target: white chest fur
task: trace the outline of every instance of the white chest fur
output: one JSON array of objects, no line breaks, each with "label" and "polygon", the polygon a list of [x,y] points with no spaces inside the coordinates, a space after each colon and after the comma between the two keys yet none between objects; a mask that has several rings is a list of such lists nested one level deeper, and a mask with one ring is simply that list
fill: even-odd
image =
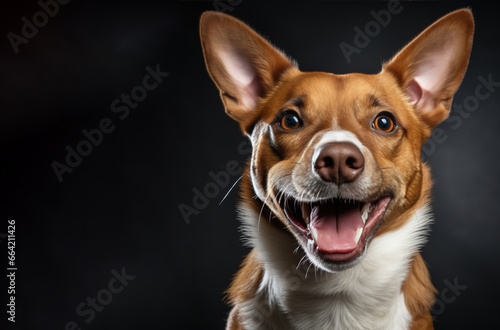
[{"label": "white chest fur", "polygon": [[401,287],[408,273],[408,269],[411,258],[420,248],[425,240],[431,218],[427,206],[416,211],[408,222],[400,228],[373,239],[362,261],[350,269],[337,273],[326,273],[303,259],[300,264],[303,253],[297,249],[297,244],[292,236],[271,226],[263,219],[258,220],[258,215],[245,208],[242,213],[245,230],[250,245],[256,249],[258,257],[264,266],[264,277],[256,296],[240,306],[240,314],[247,329],[352,329],[407,329],[412,318],[405,305]]}]

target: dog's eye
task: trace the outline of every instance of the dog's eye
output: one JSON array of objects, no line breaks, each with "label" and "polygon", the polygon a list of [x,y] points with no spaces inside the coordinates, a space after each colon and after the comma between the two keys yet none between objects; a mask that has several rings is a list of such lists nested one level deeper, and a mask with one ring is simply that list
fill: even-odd
[{"label": "dog's eye", "polygon": [[302,123],[300,118],[296,112],[292,111],[288,111],[284,113],[279,122],[281,127],[286,130],[292,130],[296,129],[300,127]]},{"label": "dog's eye", "polygon": [[372,124],[373,128],[384,133],[388,133],[392,132],[395,128],[396,126],[394,118],[389,114],[385,113],[382,113],[377,116]]}]

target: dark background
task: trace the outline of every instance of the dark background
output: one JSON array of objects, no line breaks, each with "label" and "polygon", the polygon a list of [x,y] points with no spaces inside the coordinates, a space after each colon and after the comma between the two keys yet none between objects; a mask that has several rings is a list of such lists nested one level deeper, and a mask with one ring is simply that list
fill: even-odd
[{"label": "dark background", "polygon": [[[7,320],[6,242],[7,220],[16,219],[16,329],[64,329],[69,320],[78,323],[82,329],[222,329],[228,312],[223,294],[247,250],[240,241],[235,209],[237,188],[219,205],[230,185],[212,191],[214,196],[186,222],[178,208],[182,204],[192,206],[195,192],[217,183],[209,173],[224,171],[230,160],[242,165],[247,155],[237,148],[245,139],[234,122],[226,116],[214,84],[206,72],[198,35],[199,14],[214,7],[214,1],[126,2],[102,3],[76,0],[60,6],[59,12],[15,53],[6,35],[11,32],[21,35],[23,15],[30,21],[41,8],[36,1],[13,1],[2,5],[0,55],[1,214],[0,225],[1,322]],[[434,176],[433,205],[436,221],[423,252],[442,303],[434,309],[436,329],[482,329],[498,320],[500,225],[498,213],[500,90],[494,92],[459,124],[442,123],[445,142],[434,144],[434,151],[424,155],[432,167]],[[373,19],[369,11],[386,9],[386,2],[351,2],[315,1],[271,3],[243,0],[228,12],[245,21],[298,61],[303,71],[354,72],[376,73],[396,51],[439,17],[455,9],[470,6],[477,20],[475,39],[468,71],[453,103],[460,105],[474,94],[480,76],[500,82],[498,13],[493,4],[459,2],[402,2],[403,9],[348,64],[339,47],[341,42],[353,44],[356,26],[362,29]],[[88,156],[59,182],[51,166],[54,161],[64,164],[68,146],[74,149],[86,138],[81,131],[96,129],[103,118],[109,118],[116,126]],[[110,108],[113,101],[142,83],[148,65],[170,74],[122,121]],[[110,300],[89,324],[76,312],[77,306],[98,294]],[[128,276],[135,276],[123,290],[110,298],[102,294],[113,277],[112,269],[119,271],[124,267]],[[461,285],[457,295],[447,288],[447,282]],[[230,175],[231,185],[239,175]]]}]

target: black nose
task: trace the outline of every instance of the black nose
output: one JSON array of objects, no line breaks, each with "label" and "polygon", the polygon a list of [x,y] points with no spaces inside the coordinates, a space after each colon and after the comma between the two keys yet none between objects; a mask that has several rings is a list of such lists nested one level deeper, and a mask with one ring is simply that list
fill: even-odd
[{"label": "black nose", "polygon": [[316,171],[323,181],[330,182],[340,185],[346,183],[352,182],[364,171],[364,157],[360,150],[354,144],[343,142],[335,142],[324,145],[316,159],[314,165]]}]

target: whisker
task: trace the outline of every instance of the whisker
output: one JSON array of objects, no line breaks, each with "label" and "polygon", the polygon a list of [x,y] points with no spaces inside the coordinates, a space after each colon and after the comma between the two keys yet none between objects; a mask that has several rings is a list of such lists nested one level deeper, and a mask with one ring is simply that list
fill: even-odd
[{"label": "whisker", "polygon": [[[262,217],[262,213],[267,203],[267,201],[271,194],[271,191],[269,191],[266,195],[266,197],[262,205],[261,209],[259,213],[259,216],[257,226],[257,232],[261,231],[260,230],[260,222]],[[271,220],[269,219],[268,219],[269,221]]]},{"label": "whisker", "polygon": [[307,278],[308,274],[308,272],[309,270],[312,265],[311,261],[310,264],[306,271],[305,278]]},{"label": "whisker", "polygon": [[300,267],[303,262],[304,264],[306,260],[307,262],[307,259],[304,259],[308,256],[304,255],[300,260],[296,268],[296,270]]},{"label": "whisker", "polygon": [[249,169],[248,171],[240,176],[230,188],[223,198],[222,199],[219,204],[219,207],[222,204],[229,194],[242,178],[249,173]]}]

